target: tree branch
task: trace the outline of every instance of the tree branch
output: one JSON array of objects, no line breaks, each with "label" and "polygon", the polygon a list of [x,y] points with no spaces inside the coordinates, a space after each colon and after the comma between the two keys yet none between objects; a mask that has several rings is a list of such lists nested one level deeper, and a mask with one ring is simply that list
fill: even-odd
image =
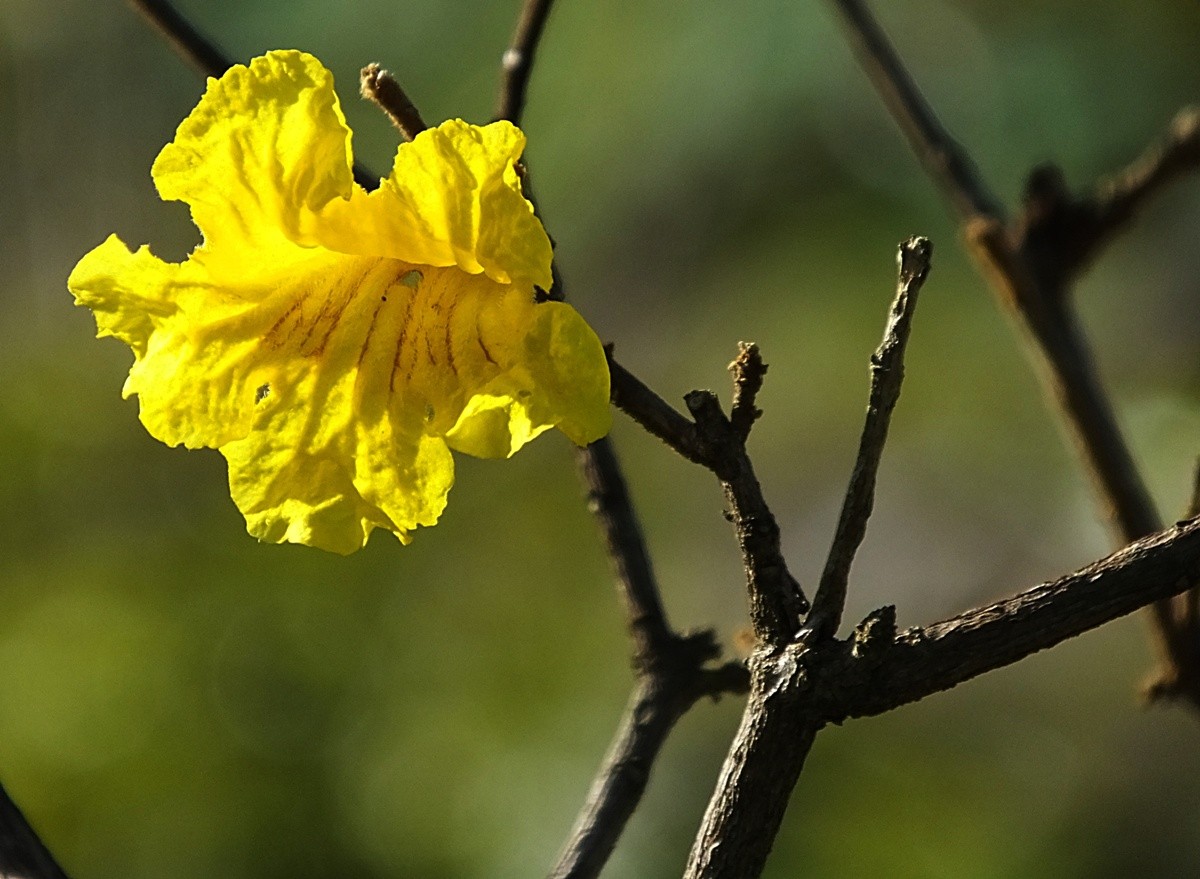
[{"label": "tree branch", "polygon": [[[168,0],[127,0],[169,44],[177,55],[197,69],[204,76],[218,78],[228,70],[234,63],[229,56],[191,24]],[[372,190],[378,186],[379,177],[356,160],[353,165],[354,180],[365,189]]]},{"label": "tree branch", "polygon": [[360,74],[360,90],[363,97],[375,104],[387,115],[393,125],[406,141],[411,141],[427,127],[418,110],[392,75],[375,62],[364,67]]},{"label": "tree branch", "polygon": [[531,74],[536,51],[554,0],[525,0],[512,40],[502,59],[502,83],[497,99],[494,118],[518,122],[523,112],[528,84]]},{"label": "tree branch", "polygon": [[[685,635],[676,634],[668,622],[648,552],[611,439],[607,436],[578,451],[578,465],[588,493],[588,503],[600,527],[632,639],[636,684],[608,751],[595,776],[584,805],[549,875],[553,879],[592,879],[600,874],[626,825],[641,800],[654,763],[671,729],[700,697],[746,692],[749,684],[744,666],[733,661],[713,670],[705,666],[721,654],[711,629]],[[503,58],[503,77],[495,115],[519,125],[536,50],[554,0],[526,0],[511,44]],[[661,431],[657,434],[682,452],[691,449],[694,427],[631,374],[614,362],[608,349],[613,402],[624,400],[643,410]],[[550,299],[566,300],[556,262]]]},{"label": "tree branch", "polygon": [[763,646],[751,658],[751,691],[742,720],[690,856],[683,879],[754,879],[760,875],[815,734],[826,724],[883,713],[1007,665],[1160,600],[1176,595],[1200,582],[1200,520],[1193,520],[1149,537],[1075,573],[1007,599],[942,622],[896,634],[894,608],[884,608],[868,616],[847,641],[803,639],[781,647]]},{"label": "tree branch", "polygon": [[964,237],[991,280],[1002,302],[1012,311],[1031,339],[1048,392],[1074,437],[1077,450],[1089,472],[1117,543],[1122,544],[1158,530],[1162,523],[1116,421],[1116,417],[1093,362],[1090,349],[1079,328],[1073,312],[1060,296],[1048,296],[1020,251],[1013,248],[1009,234],[995,222],[976,219],[966,225]]},{"label": "tree branch", "polygon": [[968,154],[943,126],[917,87],[885,34],[861,0],[831,0],[843,24],[847,37],[861,64],[931,179],[938,185],[961,217],[981,215],[1003,219],[1003,206],[985,184]]},{"label": "tree branch", "polygon": [[748,688],[746,669],[741,663],[730,662],[714,669],[700,669],[700,665],[720,652],[709,631],[689,638],[676,638],[674,648],[660,653],[658,663],[653,671],[640,674],[613,740],[595,776],[584,805],[550,875],[550,879],[592,879],[601,873],[628,821],[642,797],[661,747],[679,719],[703,696],[717,699],[723,694],[745,692]]},{"label": "tree branch", "polygon": [[[550,875],[554,879],[590,879],[599,875],[644,792],[654,761],[673,726],[701,697],[746,692],[748,685],[746,669],[735,661],[711,670],[705,666],[721,654],[711,629],[680,636],[669,626],[648,552],[611,440],[604,438],[578,451],[579,468],[588,492],[588,503],[600,526],[633,642],[634,690],[606,756],[599,767],[583,807]],[[684,435],[695,434],[689,422],[634,377],[614,365],[614,389],[618,383],[630,386],[636,399],[649,405]]]},{"label": "tree branch", "polygon": [[761,648],[751,659],[751,691],[738,731],[732,743],[687,862],[683,879],[756,879],[761,875],[782,821],[789,800],[823,720],[803,702],[805,671],[796,661],[795,648]]},{"label": "tree branch", "polygon": [[130,4],[169,43],[177,55],[197,69],[203,76],[219,78],[232,64],[227,55],[216,44],[201,33],[167,0],[129,0]]},{"label": "tree branch", "polygon": [[[728,422],[737,442],[729,444],[725,457],[734,463],[717,471],[724,484],[744,556],[751,611],[760,645],[750,659],[751,693],[689,858],[684,879],[752,879],[761,873],[811,745],[825,721],[809,704],[804,656],[810,646],[831,643],[843,610],[850,564],[863,537],[872,507],[875,477],[885,442],[890,414],[898,398],[903,374],[903,355],[918,294],[929,271],[931,247],[927,239],[913,238],[899,246],[899,284],[882,342],[872,360],[872,389],[859,454],[826,568],[804,628],[797,631],[803,597],[779,555],[778,528],[762,500],[737,428]],[[721,433],[723,416],[711,395],[694,392],[687,400],[702,433]]]},{"label": "tree branch", "polygon": [[1178,178],[1200,167],[1200,108],[1190,107],[1177,113],[1164,137],[1124,170],[1097,185],[1091,193],[1076,198],[1068,188],[1062,171],[1055,165],[1043,165],[1032,172],[1027,183],[1023,209],[1017,220],[1014,235],[1037,277],[1041,279],[1048,290],[1062,295],[1112,238],[1126,227],[1146,201]]},{"label": "tree branch", "polygon": [[867,412],[857,457],[832,544],[806,625],[818,640],[834,635],[840,624],[845,603],[850,569],[855,555],[864,537],[873,506],[876,477],[886,442],[892,412],[899,398],[904,374],[903,358],[919,293],[929,272],[932,246],[928,239],[916,237],[901,243],[898,254],[899,281],[882,342],[871,359],[871,387]]},{"label": "tree branch", "polygon": [[1136,542],[1108,557],[1054,582],[1043,584],[1008,599],[960,615],[949,620],[902,633],[892,642],[856,655],[854,642],[838,642],[834,657],[825,661],[812,689],[822,717],[831,722],[886,712],[1018,661],[1158,601],[1173,597],[1200,583],[1200,520],[1190,520]]},{"label": "tree branch", "polygon": [[51,855],[14,802],[10,798],[4,788],[0,785],[0,877],[11,877],[15,879],[68,879],[67,875]]},{"label": "tree branch", "polygon": [[728,367],[733,376],[734,388],[731,404],[730,420],[740,440],[745,444],[754,423],[763,413],[756,406],[757,395],[763,384],[767,368],[756,345],[740,342],[738,356]]},{"label": "tree branch", "polygon": [[599,524],[622,602],[626,611],[627,625],[634,643],[634,667],[647,668],[669,647],[674,637],[664,610],[648,550],[612,443],[603,439],[577,451],[577,461],[587,492],[588,506]]},{"label": "tree branch", "polygon": [[[711,629],[680,636],[669,626],[648,551],[610,438],[604,438],[578,451],[578,463],[588,494],[588,503],[600,526],[633,642],[634,688],[611,745],[596,774],[582,809],[550,875],[551,879],[591,879],[599,875],[644,792],[654,762],[672,727],[701,697],[746,692],[749,680],[744,665],[732,661],[712,670],[705,665],[719,656],[720,650]],[[611,360],[613,399],[634,400],[680,449],[696,445],[695,426],[632,375]]]},{"label": "tree branch", "polygon": [[612,402],[649,433],[661,440],[687,460],[705,467],[710,467],[711,452],[704,447],[693,422],[665,401],[633,374],[612,358],[610,351],[609,359]]},{"label": "tree branch", "polygon": [[[1095,485],[1100,502],[1120,545],[1158,530],[1162,524],[1124,438],[1069,303],[1069,285],[1105,241],[1122,228],[1148,196],[1185,171],[1200,167],[1200,124],[1196,110],[1179,114],[1166,141],[1084,201],[1071,198],[1057,168],[1039,168],[1030,176],[1023,212],[1007,227],[1002,210],[959,145],[953,141],[925,101],[895,51],[861,0],[831,0],[869,77],[935,183],[942,189],[961,220],[969,247],[1000,298],[1031,338],[1049,397],[1066,424]],[[1162,669],[1148,691],[1155,696],[1180,694],[1200,710],[1200,630],[1180,618],[1172,602],[1162,601],[1153,608],[1154,631]]]},{"label": "tree branch", "polygon": [[799,584],[789,571],[781,550],[779,525],[768,506],[738,430],[724,414],[715,395],[709,391],[691,391],[684,399],[695,420],[697,432],[707,452],[707,464],[722,484],[728,506],[728,516],[734,527],[746,572],[750,619],[757,638],[764,644],[778,645],[790,642],[799,630],[799,622],[809,605]]}]

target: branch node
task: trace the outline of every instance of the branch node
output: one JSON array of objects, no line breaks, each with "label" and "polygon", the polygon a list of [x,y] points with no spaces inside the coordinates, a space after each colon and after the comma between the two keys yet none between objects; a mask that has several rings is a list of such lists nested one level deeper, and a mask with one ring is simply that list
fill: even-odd
[{"label": "branch node", "polygon": [[729,421],[722,410],[716,394],[709,390],[694,390],[687,393],[684,397],[685,405],[693,416],[698,427],[710,433],[714,431],[720,432],[729,425]]},{"label": "branch node", "polygon": [[851,655],[857,659],[878,659],[894,644],[897,632],[896,617],[896,609],[894,605],[888,605],[871,612],[856,627],[851,637]]},{"label": "branch node", "polygon": [[525,0],[509,46],[502,55],[502,82],[497,98],[495,118],[519,123],[524,107],[527,89],[537,49],[553,4],[553,0]]}]

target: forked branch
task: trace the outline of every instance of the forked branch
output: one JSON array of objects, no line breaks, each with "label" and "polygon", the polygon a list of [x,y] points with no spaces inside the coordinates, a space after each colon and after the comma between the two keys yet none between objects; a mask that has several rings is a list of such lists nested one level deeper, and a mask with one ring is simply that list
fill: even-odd
[{"label": "forked branch", "polygon": [[[971,250],[1004,305],[1012,311],[1031,339],[1050,399],[1070,430],[1118,543],[1126,543],[1158,530],[1162,523],[1121,431],[1070,303],[1070,285],[1103,245],[1127,224],[1137,208],[1168,182],[1200,166],[1200,113],[1188,109],[1177,117],[1166,140],[1088,197],[1077,199],[1069,193],[1057,168],[1039,168],[1030,176],[1024,209],[1012,223],[1006,222],[1002,206],[990,192],[966,152],[945,129],[919,91],[900,58],[862,0],[831,0],[865,71],[930,176],[948,198],[962,224]],[[1182,696],[1200,710],[1200,628],[1172,602],[1164,601],[1154,607],[1154,621],[1162,668],[1150,694]]]},{"label": "forked branch", "polygon": [[[649,554],[611,439],[605,437],[580,450],[577,457],[591,509],[600,527],[633,644],[634,687],[607,754],[598,769],[583,806],[550,874],[553,879],[591,879],[600,873],[643,794],[658,753],[674,726],[699,698],[745,692],[749,685],[745,668],[735,661],[712,669],[707,665],[721,655],[713,632],[706,630],[682,636],[669,625]],[[505,51],[495,117],[519,124],[537,49],[554,0],[525,0],[509,50]],[[644,401],[659,401],[659,414],[679,431],[684,420],[612,359],[608,351],[614,401],[624,388]],[[556,262],[551,299],[566,299]]]}]

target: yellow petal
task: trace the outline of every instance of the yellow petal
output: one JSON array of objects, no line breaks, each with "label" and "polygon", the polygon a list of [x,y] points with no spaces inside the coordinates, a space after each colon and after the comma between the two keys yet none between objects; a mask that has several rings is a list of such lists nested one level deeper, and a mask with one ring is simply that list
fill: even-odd
[{"label": "yellow petal", "polygon": [[302,543],[346,555],[362,547],[376,526],[391,531],[406,544],[417,525],[434,525],[443,509],[453,480],[453,462],[445,441],[413,430],[399,432],[388,417],[373,423],[354,419],[351,403],[353,378],[334,387],[318,390],[314,408],[281,405],[248,438],[221,447],[228,462],[231,496],[246,518],[248,531],[262,541]]},{"label": "yellow petal", "polygon": [[[574,309],[563,303],[547,302],[531,306],[520,335],[499,336],[494,344],[506,368],[474,390],[455,425],[446,435],[453,449],[482,457],[508,457],[548,428],[557,427],[577,444],[584,445],[606,434],[611,426],[607,362],[599,338]],[[516,343],[509,347],[501,341],[504,337]]]},{"label": "yellow petal", "polygon": [[253,60],[249,66],[234,65],[219,79],[209,79],[207,91],[154,163],[152,174],[163,199],[185,201],[205,239],[205,252],[214,265],[236,271],[244,261],[264,258],[261,248],[273,248],[280,239],[310,244],[317,212],[333,199],[348,199],[353,188],[349,131],[333,88],[332,75],[312,56],[296,51],[275,51]]},{"label": "yellow petal", "polygon": [[144,248],[132,253],[114,235],[82,259],[67,282],[78,303],[94,309],[99,333],[126,341],[136,356],[124,390],[139,397],[143,424],[166,443],[219,448],[228,461],[231,493],[253,534],[263,540],[300,542],[343,553],[362,547],[374,527],[386,528],[406,542],[415,527],[436,523],[454,479],[450,447],[488,457],[504,457],[552,426],[582,444],[609,429],[607,364],[599,340],[577,313],[563,303],[534,303],[533,284],[550,284],[550,244],[521,191],[514,163],[524,145],[524,135],[506,123],[479,128],[454,120],[401,147],[390,181],[370,195],[351,182],[347,132],[327,70],[303,53],[278,51],[216,79],[154,166],[162,195],[187,201],[206,240],[183,264],[164,263]]},{"label": "yellow petal", "polygon": [[67,282],[77,304],[92,309],[97,323],[97,337],[114,336],[129,345],[138,359],[144,356],[152,332],[179,309],[168,292],[174,285],[180,266],[165,263],[152,255],[145,245],[132,254],[115,234],[84,256],[71,272]]},{"label": "yellow petal", "polygon": [[370,195],[358,190],[350,202],[333,202],[326,208],[326,222],[318,233],[324,245],[341,251],[389,256],[409,262],[439,267],[456,266],[471,274],[483,272],[499,283],[535,284],[547,289],[551,286],[551,244],[529,201],[523,196],[515,165],[526,143],[522,132],[506,121],[479,127],[455,119],[420,133],[412,142],[399,145],[391,175]]},{"label": "yellow petal", "polygon": [[524,338],[525,359],[539,393],[538,400],[544,400],[543,420],[552,424],[578,445],[585,445],[607,434],[611,427],[610,376],[603,346],[594,331],[574,309],[564,303],[548,302],[538,306],[534,323]]}]

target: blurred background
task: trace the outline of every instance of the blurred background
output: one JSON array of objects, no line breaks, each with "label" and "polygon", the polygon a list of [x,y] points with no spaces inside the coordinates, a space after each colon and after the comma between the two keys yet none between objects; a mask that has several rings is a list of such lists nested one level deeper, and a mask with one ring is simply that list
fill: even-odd
[{"label": "blurred background", "polygon": [[[627,644],[604,557],[581,499],[568,442],[549,435],[506,463],[462,459],[446,516],[406,548],[382,531],[352,558],[254,543],[228,496],[221,456],[166,448],[148,437],[119,391],[132,357],[121,343],[95,340],[91,314],[73,307],[64,280],[77,259],[111,232],[177,260],[198,242],[184,206],[157,200],[148,169],[203,90],[203,81],[121,2],[6,0],[0,6],[0,604],[0,778],[76,879],[536,877],[554,861],[621,712],[630,682]],[[771,367],[751,448],[795,572],[810,589],[821,567],[856,447],[872,352],[893,293],[895,245],[913,232],[935,240],[935,269],[923,294],[872,526],[854,572],[848,620],[894,602],[903,626],[926,623],[1070,571],[1109,549],[1088,487],[1046,409],[1018,339],[963,256],[953,224],[873,95],[823,3],[563,3],[550,20],[530,94],[527,155],[572,299],[631,369],[670,400],[697,386],[728,392],[726,369],[740,339],[758,341]],[[1200,851],[1200,723],[1182,709],[1141,709],[1133,693],[1150,666],[1144,618],[1130,618],[915,706],[825,732],[808,760],[767,877],[1169,877],[1194,874]],[[1200,5],[1179,2],[906,0],[876,5],[920,84],[1002,197],[1015,200],[1030,166],[1053,158],[1078,187],[1126,164],[1200,93]],[[1105,255],[1078,290],[1080,307],[1124,425],[1168,521],[1181,514],[1200,440],[1200,182],[1174,186]],[[384,170],[397,144],[386,120],[356,98],[358,68],[374,60],[395,72],[427,119],[487,120],[518,1],[181,0],[179,7],[241,62],[270,48],[305,48],[334,70],[361,159]],[[715,482],[618,416],[614,436],[639,504],[673,624],[714,627],[731,652],[746,618],[739,562]],[[742,705],[701,703],[676,729],[607,877],[678,876]]]}]

